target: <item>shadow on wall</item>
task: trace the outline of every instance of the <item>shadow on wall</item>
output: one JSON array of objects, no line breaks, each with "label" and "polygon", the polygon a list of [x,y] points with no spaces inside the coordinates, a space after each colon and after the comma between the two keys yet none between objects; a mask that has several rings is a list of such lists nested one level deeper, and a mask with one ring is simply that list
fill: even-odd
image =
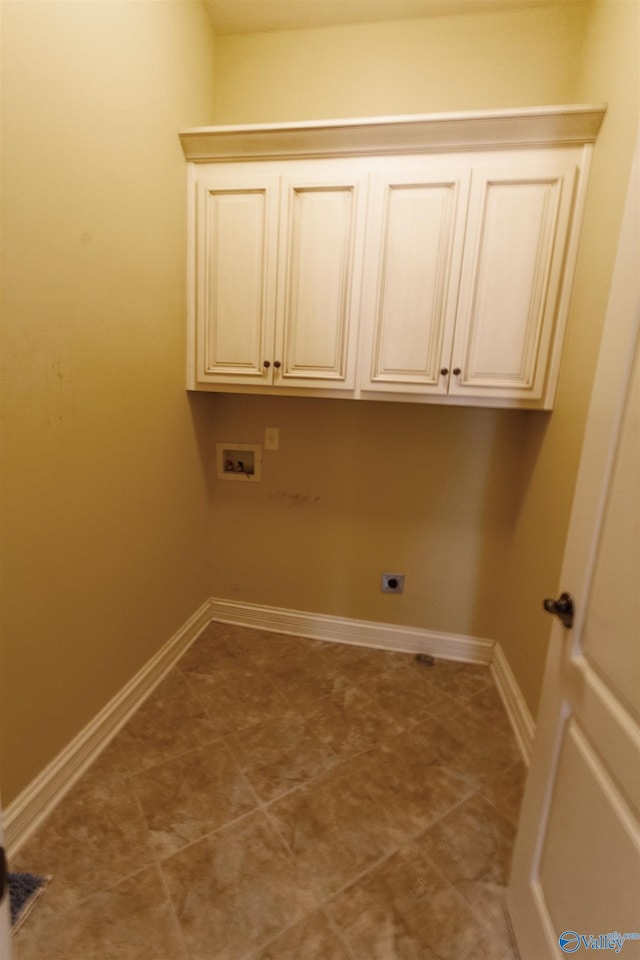
[{"label": "shadow on wall", "polygon": [[[536,411],[503,411],[501,416],[492,422],[491,436],[484,437],[484,445],[488,455],[487,475],[493,479],[485,487],[483,535],[478,558],[478,576],[471,634],[497,640],[504,625],[504,614],[507,604],[505,594],[505,575],[510,559],[512,537],[529,487],[531,477],[550,422],[551,413]],[[520,617],[527,618],[537,616],[539,609],[531,610],[526,603],[516,608]],[[508,626],[513,633],[518,633],[518,622],[513,622]],[[514,605],[510,602],[509,607],[513,614]],[[494,542],[493,536],[502,538]]]}]

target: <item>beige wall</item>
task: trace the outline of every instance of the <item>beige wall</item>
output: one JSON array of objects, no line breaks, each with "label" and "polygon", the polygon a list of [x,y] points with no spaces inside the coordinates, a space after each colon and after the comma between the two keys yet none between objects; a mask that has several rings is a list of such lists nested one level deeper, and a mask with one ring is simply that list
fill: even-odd
[{"label": "beige wall", "polygon": [[305,30],[218,37],[215,84],[216,123],[256,122],[490,108],[571,102],[587,8],[581,1],[531,10]]},{"label": "beige wall", "polygon": [[[640,120],[640,4],[635,0],[603,0],[593,4],[575,88],[575,102],[607,102],[609,108],[594,151],[589,191],[557,405],[547,425],[535,418],[530,419],[528,446],[528,486],[505,565],[502,614],[495,637],[500,640],[532,710],[536,711],[551,622],[541,611],[540,599],[572,587],[559,582],[562,560],[584,428],[613,267],[632,157]],[[535,616],[523,616],[523,609],[537,611]]]},{"label": "beige wall", "polygon": [[[518,454],[520,416],[502,412],[335,400],[212,396],[215,439],[263,443],[265,426],[280,427],[280,450],[263,452],[262,481],[254,486],[218,480],[213,498],[213,592],[216,596],[321,613],[490,637],[496,558],[502,555],[517,512],[521,486]],[[406,581],[403,596],[380,593],[380,575],[384,571],[405,573]]]},{"label": "beige wall", "polygon": [[180,126],[210,122],[213,72],[213,44],[209,23],[199,2],[2,2],[2,213],[3,235],[2,316],[3,540],[1,706],[3,802],[10,802],[187,619],[209,595],[207,532],[206,403],[188,400],[184,390],[185,214],[185,165],[176,132]]},{"label": "beige wall", "polygon": [[[219,596],[494,638],[502,642],[532,713],[536,712],[550,623],[540,612],[542,596],[556,591],[582,435],[637,115],[637,3],[594,3],[575,2],[532,10],[403,22],[217,38],[215,122],[253,122],[609,100],[610,110],[595,157],[594,175],[557,409],[552,415],[305,400],[212,397],[215,437],[260,442],[265,425],[281,426],[282,450],[266,454],[261,488],[217,482],[213,502],[213,592]],[[380,596],[379,575],[384,569],[407,573],[404,596]]]}]

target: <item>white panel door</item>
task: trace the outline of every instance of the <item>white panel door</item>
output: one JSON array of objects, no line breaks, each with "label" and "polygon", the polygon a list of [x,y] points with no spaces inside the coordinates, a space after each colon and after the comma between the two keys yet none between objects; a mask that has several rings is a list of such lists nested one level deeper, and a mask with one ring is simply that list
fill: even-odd
[{"label": "white panel door", "polygon": [[271,176],[225,176],[204,176],[197,184],[196,294],[198,381],[204,383],[248,384],[259,385],[271,382],[273,354],[275,313],[278,194],[278,178]]},{"label": "white panel door", "polygon": [[366,175],[331,173],[317,177],[300,174],[284,176],[281,181],[281,198],[277,318],[274,385],[282,387],[328,387],[332,389],[354,390],[355,368],[365,221]]},{"label": "white panel door", "polygon": [[407,174],[377,174],[372,177],[369,232],[363,315],[366,319],[360,377],[362,390],[446,394],[449,378],[449,364],[455,320],[469,179],[469,169],[455,170],[450,163],[446,171],[429,166],[428,172]]},{"label": "white panel door", "polygon": [[515,167],[506,160],[490,168],[478,168],[473,170],[458,314],[452,360],[451,394],[521,400],[531,403],[544,397],[547,371],[546,358],[554,333],[577,170],[575,163],[532,160]]},{"label": "white panel door", "polygon": [[639,174],[636,156],[614,276],[575,496],[561,582],[576,598],[576,620],[572,631],[554,624],[534,750],[515,851],[508,901],[522,960],[545,960],[597,950],[628,960],[640,959],[640,385],[639,355],[640,301]]}]

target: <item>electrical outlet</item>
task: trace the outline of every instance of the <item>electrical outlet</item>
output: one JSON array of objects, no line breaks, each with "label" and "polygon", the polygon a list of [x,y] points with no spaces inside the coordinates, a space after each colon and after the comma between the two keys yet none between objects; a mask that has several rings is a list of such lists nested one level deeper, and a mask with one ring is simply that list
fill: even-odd
[{"label": "electrical outlet", "polygon": [[405,575],[404,574],[392,573],[382,573],[381,588],[382,592],[395,593],[399,594],[403,592]]}]

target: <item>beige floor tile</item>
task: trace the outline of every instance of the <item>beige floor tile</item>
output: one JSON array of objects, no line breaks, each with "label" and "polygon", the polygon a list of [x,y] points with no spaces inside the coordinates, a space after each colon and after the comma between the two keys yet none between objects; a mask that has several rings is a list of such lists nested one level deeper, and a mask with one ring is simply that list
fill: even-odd
[{"label": "beige floor tile", "polygon": [[465,777],[460,776],[433,760],[427,747],[412,751],[404,748],[404,739],[410,737],[410,733],[385,741],[379,750],[371,751],[354,762],[345,774],[357,772],[368,794],[373,795],[383,807],[386,826],[396,844],[402,843],[436,821],[473,792],[473,788]]},{"label": "beige floor tile", "polygon": [[110,890],[101,892],[70,911],[61,912],[52,908],[43,896],[42,906],[32,913],[15,938],[16,960],[188,960],[183,941],[156,867],[152,867],[122,882]]},{"label": "beige floor tile", "polygon": [[215,624],[205,629],[186,651],[177,663],[178,669],[183,672],[191,672],[207,674],[214,674],[225,670],[230,661],[236,661],[242,658],[243,650],[241,644],[235,640],[232,631],[223,625]]},{"label": "beige floor tile", "polygon": [[324,914],[319,912],[303,920],[278,937],[267,946],[251,956],[250,960],[351,960],[351,956],[341,938],[332,927]]},{"label": "beige floor tile", "polygon": [[332,751],[317,737],[317,730],[304,721],[296,712],[291,709],[281,717],[266,721],[247,730],[226,738],[226,742],[261,801],[270,801],[317,776],[335,764],[336,758]]},{"label": "beige floor tile", "polygon": [[512,729],[501,698],[493,682],[468,702],[467,706],[479,723],[485,724],[493,730],[505,736],[512,736]]},{"label": "beige floor tile", "polygon": [[223,742],[219,742],[202,747],[132,777],[131,786],[138,798],[149,830],[152,844],[158,856],[165,857],[255,808],[257,804],[254,793]]},{"label": "beige floor tile", "polygon": [[432,864],[421,846],[413,842],[405,846],[361,880],[344,891],[328,904],[328,910],[343,933],[356,960],[469,960],[478,945],[487,946],[486,933],[465,901]]},{"label": "beige floor tile", "polygon": [[119,783],[121,779],[163,762],[190,750],[197,745],[211,742],[220,737],[216,729],[210,721],[203,706],[190,690],[180,671],[174,670],[169,675],[142,705],[102,754],[94,766],[101,776],[113,784]]},{"label": "beige floor tile", "polygon": [[280,661],[292,654],[296,656],[310,651],[311,655],[330,645],[321,641],[285,634],[281,634],[250,628],[224,624],[211,623],[200,635],[178,662],[179,669],[188,673],[192,672],[214,676],[229,667],[231,661],[240,661],[241,665],[255,669]]},{"label": "beige floor tile", "polygon": [[264,814],[259,811],[237,823],[226,827],[164,861],[161,867],[183,932],[191,960],[238,960],[252,950],[265,944],[304,916],[316,910],[317,902],[311,890],[308,876],[284,846]]},{"label": "beige floor tile", "polygon": [[460,709],[459,703],[430,680],[430,669],[409,663],[401,665],[393,671],[371,678],[366,684],[364,689],[375,704],[375,710],[401,729],[407,729],[432,716],[443,716]]},{"label": "beige floor tile", "polygon": [[305,646],[299,649],[292,650],[280,659],[273,659],[263,665],[264,671],[288,700],[291,705],[295,707],[308,704],[314,700],[331,695],[350,685],[340,668],[316,647]]},{"label": "beige floor tile", "polygon": [[474,910],[479,920],[494,937],[495,943],[512,950],[511,938],[506,919],[504,895],[507,882],[515,831],[515,826],[480,795],[475,795],[442,819],[422,836],[419,842],[433,863],[448,879]]},{"label": "beige floor tile", "polygon": [[457,784],[443,771],[425,761],[413,759],[409,765],[400,753],[375,750],[339,766],[312,783],[270,805],[269,812],[285,840],[300,862],[313,871],[314,885],[322,896],[329,895],[348,883],[382,857],[387,855],[408,837],[425,828],[453,807],[461,798]]},{"label": "beige floor tile", "polygon": [[375,680],[370,680],[361,687],[353,686],[346,686],[330,696],[314,701],[307,705],[301,704],[299,710],[318,738],[335,757],[345,760],[374,747],[384,738],[400,732],[403,728],[390,711],[385,712],[369,694],[370,685]]},{"label": "beige floor tile", "polygon": [[447,693],[457,699],[463,701],[470,700],[492,684],[491,674],[488,666],[436,659],[435,664],[431,667],[419,669],[429,669],[429,679]]},{"label": "beige floor tile", "polygon": [[364,683],[371,678],[387,672],[412,660],[411,654],[400,653],[395,651],[377,650],[352,644],[332,643],[327,642],[322,645],[321,650],[331,662],[332,666],[336,666],[351,683],[358,684]]},{"label": "beige floor tile", "polygon": [[267,676],[255,669],[240,664],[226,673],[224,677],[190,673],[186,675],[190,690],[205,709],[211,727],[219,737],[232,734],[268,720],[273,720],[286,716],[290,710],[290,706],[285,698],[276,688]]},{"label": "beige floor tile", "polygon": [[367,796],[358,791],[344,774],[346,768],[341,767],[337,776],[327,775],[314,783],[295,791],[270,805],[268,811],[279,832],[303,869],[311,874],[314,887],[322,898],[339,889],[393,849],[393,839],[384,827],[384,814],[376,806],[375,795]]},{"label": "beige floor tile", "polygon": [[153,852],[144,819],[133,794],[106,791],[101,784],[95,785],[89,776],[77,784],[12,860],[12,869],[29,871],[53,876],[45,894],[47,904],[56,911],[65,911],[100,891],[113,886],[154,861]]},{"label": "beige floor tile", "polygon": [[429,719],[415,726],[406,736],[402,749],[408,755],[425,752],[435,754],[440,765],[459,775],[477,789],[519,761],[519,753],[513,738],[494,733],[489,729],[476,721],[470,709],[462,709],[454,713]]},{"label": "beige floor tile", "polygon": [[475,915],[486,931],[487,939],[491,941],[494,951],[502,954],[510,960],[518,957],[517,951],[509,923],[506,902],[506,888],[500,884],[487,882],[465,888],[457,887],[474,911]]},{"label": "beige floor tile", "polygon": [[481,796],[475,795],[459,805],[424,834],[420,841],[432,861],[451,883],[462,886],[477,883],[494,883],[504,886],[507,880],[515,831],[514,825]]},{"label": "beige floor tile", "polygon": [[528,770],[524,763],[520,759],[514,765],[492,777],[482,789],[483,796],[487,799],[505,816],[516,826],[518,825]]},{"label": "beige floor tile", "polygon": [[241,642],[244,657],[246,662],[260,669],[269,669],[272,665],[280,663],[290,657],[307,657],[313,660],[317,660],[317,656],[328,645],[322,641],[285,634],[272,633],[265,631],[250,631],[242,637]]}]

